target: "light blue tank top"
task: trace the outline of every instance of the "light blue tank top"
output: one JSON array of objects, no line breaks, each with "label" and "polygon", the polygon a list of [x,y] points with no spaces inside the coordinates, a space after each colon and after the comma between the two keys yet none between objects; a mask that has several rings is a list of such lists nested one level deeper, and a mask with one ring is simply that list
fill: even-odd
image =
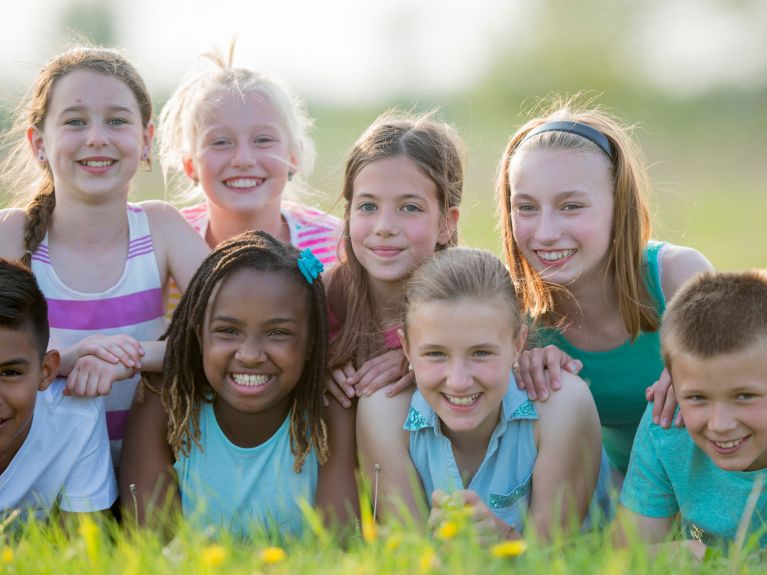
[{"label": "light blue tank top", "polygon": [[318,476],[318,462],[314,450],[307,457],[299,474],[293,470],[294,458],[290,447],[289,416],[273,436],[261,445],[251,448],[237,447],[225,436],[216,419],[212,403],[203,403],[199,416],[202,449],[193,444],[189,457],[179,456],[174,465],[178,478],[184,516],[203,529],[209,526],[223,527],[240,536],[246,536],[254,531],[265,531],[282,535],[300,535],[304,521],[298,502],[301,498],[314,505]]},{"label": "light blue tank top", "polygon": [[430,504],[431,493],[437,488],[450,492],[464,488],[475,491],[481,499],[493,512],[510,525],[521,531],[529,503],[532,483],[532,473],[537,455],[534,433],[534,420],[538,419],[538,414],[533,403],[528,398],[526,392],[519,390],[512,375],[507,392],[502,401],[500,419],[490,438],[483,461],[469,484],[465,488],[453,454],[451,442],[441,431],[439,417],[417,389],[414,393],[404,429],[410,432],[409,452]]}]

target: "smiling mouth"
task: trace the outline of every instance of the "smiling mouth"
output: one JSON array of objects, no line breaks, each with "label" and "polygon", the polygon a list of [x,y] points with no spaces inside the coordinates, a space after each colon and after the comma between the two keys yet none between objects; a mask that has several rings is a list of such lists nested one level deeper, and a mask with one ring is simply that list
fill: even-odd
[{"label": "smiling mouth", "polygon": [[233,178],[224,181],[224,184],[228,187],[236,189],[248,189],[256,187],[264,183],[265,178]]},{"label": "smiling mouth", "polygon": [[443,393],[442,395],[446,400],[449,404],[463,407],[470,406],[476,403],[479,398],[481,394],[479,393],[467,396],[457,396],[445,394]]},{"label": "smiling mouth", "polygon": [[576,251],[575,249],[569,249],[567,250],[554,250],[550,251],[536,250],[535,252],[538,257],[543,260],[549,262],[555,262],[568,257],[572,256]]},{"label": "smiling mouth", "polygon": [[739,447],[748,437],[748,436],[728,441],[719,441],[709,440],[714,446],[720,450],[733,450]]},{"label": "smiling mouth", "polygon": [[101,168],[110,166],[115,164],[117,160],[106,159],[108,160],[84,160],[77,162],[80,164],[87,167],[96,168]]},{"label": "smiling mouth", "polygon": [[249,387],[257,387],[262,386],[269,382],[272,378],[272,375],[250,374],[244,374],[239,373],[235,374],[231,374],[232,379],[239,385]]}]

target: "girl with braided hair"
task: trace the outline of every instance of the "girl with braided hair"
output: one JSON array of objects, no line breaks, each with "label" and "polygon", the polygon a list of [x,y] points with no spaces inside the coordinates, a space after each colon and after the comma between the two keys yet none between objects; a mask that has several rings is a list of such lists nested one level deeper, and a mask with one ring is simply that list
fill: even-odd
[{"label": "girl with braided hair", "polygon": [[[160,502],[180,503],[184,514],[203,527],[220,526],[242,536],[258,528],[298,536],[304,522],[299,500],[333,511],[335,519],[345,512],[346,502],[354,502],[353,450],[337,443],[353,437],[353,419],[335,402],[323,412],[322,405],[327,353],[327,312],[320,263],[308,249],[301,252],[261,231],[245,232],[221,244],[205,259],[181,299],[165,337],[167,345],[159,394],[150,390],[135,400],[125,440],[120,481],[123,503],[134,501],[138,521],[156,517]],[[340,429],[338,415],[346,422],[346,429]]]},{"label": "girl with braided hair", "polygon": [[162,201],[128,203],[131,182],[140,164],[149,165],[154,130],[150,96],[137,70],[117,51],[103,48],[75,47],[55,56],[43,66],[6,142],[13,146],[1,171],[4,187],[18,193],[17,203],[27,208],[10,208],[0,212],[0,257],[23,260],[30,265],[47,300],[51,332],[50,347],[62,351],[61,375],[68,375],[67,390],[76,395],[106,395],[107,424],[116,462],[125,422],[140,370],[160,369],[163,349],[154,342],[165,328],[162,289],[171,276],[183,290],[208,249],[176,210]]}]

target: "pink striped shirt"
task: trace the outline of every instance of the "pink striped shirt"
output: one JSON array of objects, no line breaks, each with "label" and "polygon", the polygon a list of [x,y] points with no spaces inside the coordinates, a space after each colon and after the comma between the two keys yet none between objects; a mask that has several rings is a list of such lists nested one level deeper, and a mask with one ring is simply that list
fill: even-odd
[{"label": "pink striped shirt", "polygon": [[[69,287],[60,279],[51,262],[47,235],[32,256],[32,270],[48,303],[49,322],[51,334],[49,348],[62,350],[72,346],[91,334],[115,335],[124,334],[132,336],[141,341],[154,341],[163,333],[165,326],[161,279],[154,251],[147,215],[138,204],[128,204],[129,240],[128,252],[122,276],[113,286],[101,292],[80,292]],[[110,394],[105,398],[107,425],[112,448],[113,462],[118,463],[125,424],[139,376],[115,383]]]}]

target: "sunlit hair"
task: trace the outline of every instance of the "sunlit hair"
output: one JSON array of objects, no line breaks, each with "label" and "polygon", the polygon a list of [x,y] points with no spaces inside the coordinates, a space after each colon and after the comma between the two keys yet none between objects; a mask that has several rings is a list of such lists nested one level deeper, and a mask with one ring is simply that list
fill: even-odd
[{"label": "sunlit hair", "polygon": [[290,438],[295,470],[299,472],[307,456],[314,447],[320,463],[326,462],[328,452],[326,427],[321,418],[322,396],[325,382],[327,351],[327,315],[324,285],[319,277],[310,285],[302,275],[298,266],[298,250],[277,240],[265,232],[253,231],[243,233],[219,245],[204,261],[193,277],[175,312],[170,326],[164,337],[168,341],[163,366],[163,384],[161,395],[168,417],[168,442],[174,453],[188,455],[193,442],[200,447],[199,411],[202,402],[211,402],[215,392],[205,376],[199,331],[204,324],[212,298],[219,286],[236,272],[244,269],[282,274],[286,281],[304,287],[307,299],[310,345],[307,358],[298,383],[292,392],[292,402],[290,410]]},{"label": "sunlit hair", "polygon": [[[613,279],[624,324],[633,341],[641,331],[656,331],[660,324],[655,302],[645,284],[646,270],[644,251],[651,235],[651,226],[647,200],[649,185],[646,168],[640,148],[630,135],[628,126],[600,109],[580,107],[574,99],[557,99],[543,114],[528,121],[510,138],[498,167],[497,186],[500,225],[506,259],[522,305],[534,319],[544,325],[554,325],[559,319],[554,312],[554,293],[567,287],[548,284],[525,258],[514,238],[510,189],[510,168],[515,154],[521,151],[544,150],[572,150],[600,155],[609,167],[614,186],[614,199],[612,239],[607,255],[609,277],[604,280]],[[529,132],[546,121],[577,121],[590,126],[606,136],[614,150],[614,160],[590,140],[575,134],[556,131],[544,132],[525,139]]]},{"label": "sunlit hair", "polygon": [[224,97],[237,94],[243,99],[250,94],[259,94],[274,108],[281,120],[288,140],[288,149],[295,159],[295,164],[289,167],[298,176],[306,177],[312,173],[316,156],[315,145],[309,134],[313,124],[302,100],[294,94],[277,78],[245,68],[233,67],[234,46],[232,42],[226,57],[218,53],[206,53],[201,56],[212,62],[213,66],[190,74],[173,93],[160,113],[158,132],[160,162],[165,177],[171,188],[183,195],[185,199],[191,199],[200,195],[203,191],[190,184],[183,171],[184,161],[195,156],[199,145],[199,135],[203,131],[207,115],[219,105]]},{"label": "sunlit hair", "polygon": [[[403,322],[406,338],[408,333],[408,318],[420,304],[434,302],[500,302],[508,308],[507,313],[500,317],[498,321],[510,321],[515,338],[525,322],[518,304],[515,289],[507,270],[501,261],[493,254],[484,250],[455,247],[437,253],[418,268],[413,274],[406,285],[403,313]],[[454,326],[458,331],[461,326]]]},{"label": "sunlit hair", "polygon": [[767,344],[767,270],[755,269],[741,272],[704,272],[689,280],[673,297],[665,312],[661,329],[661,343],[664,362],[670,369],[675,358],[681,355],[687,355],[702,359],[743,351],[759,341]]},{"label": "sunlit hair", "polygon": [[[331,367],[353,361],[359,366],[367,359],[385,351],[383,336],[370,293],[366,271],[353,252],[350,236],[350,223],[354,182],[363,168],[376,161],[399,156],[410,159],[426,177],[435,184],[441,216],[440,225],[447,225],[448,210],[459,206],[462,196],[464,172],[463,145],[457,134],[449,125],[435,120],[428,114],[414,117],[398,112],[387,112],[374,121],[356,142],[347,159],[342,192],[344,207],[343,251],[339,263],[332,269],[329,298],[332,305],[340,301],[342,307],[338,312],[343,322],[342,334],[331,344]],[[436,251],[457,244],[457,228],[446,244],[434,246]]]},{"label": "sunlit hair", "polygon": [[49,341],[49,330],[47,306],[46,300],[39,287],[35,277],[28,267],[20,263],[0,258],[0,328],[17,331],[29,329],[33,336],[41,358],[45,355]]},{"label": "sunlit hair", "polygon": [[[26,205],[27,218],[25,223],[24,238],[25,253],[23,263],[30,264],[31,256],[45,237],[56,202],[52,171],[48,162],[38,162],[30,152],[26,136],[27,129],[32,126],[43,132],[50,106],[52,93],[59,79],[74,71],[86,70],[120,80],[131,90],[137,101],[144,129],[151,123],[152,107],[150,96],[143,81],[135,68],[116,50],[94,47],[78,46],[63,52],[51,59],[39,72],[24,105],[19,109],[14,126],[6,140],[12,147],[0,170],[0,177],[5,188],[15,191],[17,205]],[[151,165],[147,158],[147,166]]]}]

